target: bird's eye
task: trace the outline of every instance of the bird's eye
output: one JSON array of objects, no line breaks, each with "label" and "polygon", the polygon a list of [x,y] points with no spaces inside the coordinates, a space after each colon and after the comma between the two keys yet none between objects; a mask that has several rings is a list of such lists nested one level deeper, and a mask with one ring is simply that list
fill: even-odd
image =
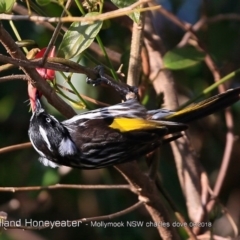
[{"label": "bird's eye", "polygon": [[49,124],[51,121],[51,119],[50,118],[46,118],[46,120]]}]

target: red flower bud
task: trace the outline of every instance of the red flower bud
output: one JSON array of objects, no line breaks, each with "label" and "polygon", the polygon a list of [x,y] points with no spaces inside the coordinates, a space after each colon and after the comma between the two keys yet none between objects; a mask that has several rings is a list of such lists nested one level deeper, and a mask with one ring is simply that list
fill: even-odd
[{"label": "red flower bud", "polygon": [[28,83],[28,93],[30,101],[30,103],[32,111],[34,111],[36,108],[36,102],[37,92],[38,92],[37,88],[33,87],[31,83],[30,84],[30,80]]},{"label": "red flower bud", "polygon": [[[29,94],[30,103],[32,111],[35,111],[36,107],[36,101],[37,93],[40,98],[42,94],[41,92],[40,92],[34,87],[32,85],[29,81],[28,84],[28,96]],[[40,74],[43,79],[47,80],[53,80],[55,77],[55,70],[43,68],[36,68],[37,72]],[[43,48],[36,54],[34,58],[36,59],[38,58],[42,58],[46,50],[46,48]],[[49,53],[48,57],[54,57],[55,55],[55,46],[54,46]]]},{"label": "red flower bud", "polygon": [[[43,68],[36,68],[36,69],[41,76],[45,79],[52,80],[55,78],[55,70]],[[42,58],[47,48],[45,48],[41,49],[35,56],[35,59]],[[53,46],[53,47],[49,53],[48,57],[55,57],[55,46]]]}]

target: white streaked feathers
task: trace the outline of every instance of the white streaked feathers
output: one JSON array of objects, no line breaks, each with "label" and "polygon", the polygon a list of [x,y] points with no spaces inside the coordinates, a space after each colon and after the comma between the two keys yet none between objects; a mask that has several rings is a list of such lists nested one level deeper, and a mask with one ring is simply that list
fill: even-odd
[{"label": "white streaked feathers", "polygon": [[72,118],[62,122],[62,123],[67,125],[79,121],[77,120],[86,119],[102,119],[110,117],[117,117],[138,118],[145,118],[146,116],[147,111],[144,106],[141,105],[137,100],[133,99],[130,100],[123,103],[122,103],[107,107],[90,111],[77,115]]},{"label": "white streaked feathers", "polygon": [[75,145],[72,141],[71,139],[67,138],[63,138],[62,141],[61,141],[58,149],[61,156],[63,156],[63,157],[67,155],[73,155],[78,153],[77,147]]},{"label": "white streaked feathers", "polygon": [[51,152],[52,150],[51,145],[48,139],[46,131],[40,126],[39,127],[39,131],[43,139],[47,145],[48,148]]},{"label": "white streaked feathers", "polygon": [[[73,143],[71,139],[67,138],[63,138],[60,143],[58,149],[61,156],[73,155],[77,153],[78,152],[77,148],[74,143]],[[39,131],[42,137],[46,144],[48,149],[51,151],[53,151],[50,143],[48,139],[46,131],[40,126],[39,127]]]},{"label": "white streaked feathers", "polygon": [[47,159],[45,155],[42,151],[38,150],[38,147],[37,149],[34,143],[33,144],[31,137],[30,140],[32,143],[32,145],[37,152],[38,152],[41,157],[40,156],[38,160],[45,166],[48,166],[54,168],[58,167],[59,165]]},{"label": "white streaked feathers", "polygon": [[175,113],[176,112],[171,110],[165,109],[159,109],[155,110],[152,110],[148,111],[148,115],[152,117],[149,119],[154,120],[160,120],[167,116]]},{"label": "white streaked feathers", "polygon": [[39,157],[39,161],[45,166],[48,166],[54,168],[59,167],[59,165],[51,161],[44,157]]},{"label": "white streaked feathers", "polygon": [[32,144],[32,145],[34,148],[39,154],[40,155],[43,157],[45,157],[45,155],[42,151],[38,150],[38,149],[35,145],[31,138],[30,139],[30,140]]}]

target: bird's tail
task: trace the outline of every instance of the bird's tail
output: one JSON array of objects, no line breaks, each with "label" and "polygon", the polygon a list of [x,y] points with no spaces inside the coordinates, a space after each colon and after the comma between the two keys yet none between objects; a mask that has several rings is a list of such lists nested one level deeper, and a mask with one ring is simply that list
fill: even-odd
[{"label": "bird's tail", "polygon": [[161,120],[177,122],[186,123],[202,118],[222,109],[223,109],[233,104],[239,100],[240,98],[240,88],[236,88],[234,89],[230,89],[227,91],[221,94],[216,95],[200,102],[195,104],[193,104],[181,110],[175,112],[169,111],[168,113],[161,110],[157,111],[149,111],[150,117],[150,119],[155,120]]}]

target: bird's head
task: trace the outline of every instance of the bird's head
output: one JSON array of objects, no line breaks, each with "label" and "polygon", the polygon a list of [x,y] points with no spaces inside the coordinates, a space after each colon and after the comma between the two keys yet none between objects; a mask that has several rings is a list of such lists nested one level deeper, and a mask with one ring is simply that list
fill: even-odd
[{"label": "bird's head", "polygon": [[60,122],[53,116],[49,114],[42,108],[41,103],[38,97],[36,97],[35,102],[35,108],[33,112],[30,122],[29,131],[28,131],[31,142],[36,151],[39,153],[44,161],[42,162],[47,162],[44,160],[50,160],[55,161],[60,158],[67,158],[70,156],[78,154],[78,149],[75,144],[72,140],[70,135],[68,131],[61,122]]}]

